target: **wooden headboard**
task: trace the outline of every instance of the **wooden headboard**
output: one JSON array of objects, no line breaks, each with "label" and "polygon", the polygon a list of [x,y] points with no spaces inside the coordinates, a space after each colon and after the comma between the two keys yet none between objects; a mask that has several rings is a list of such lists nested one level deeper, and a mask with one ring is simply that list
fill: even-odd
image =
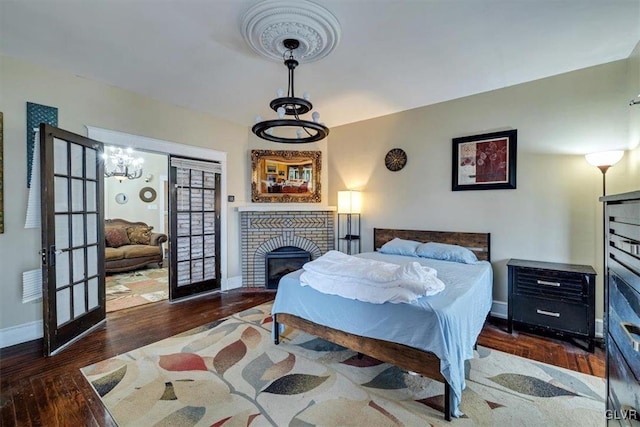
[{"label": "wooden headboard", "polygon": [[441,231],[406,230],[374,228],[374,247],[376,251],[385,243],[395,238],[410,240],[421,242],[433,242],[459,245],[467,248],[474,252],[478,260],[483,260],[490,261],[490,233],[449,232]]}]

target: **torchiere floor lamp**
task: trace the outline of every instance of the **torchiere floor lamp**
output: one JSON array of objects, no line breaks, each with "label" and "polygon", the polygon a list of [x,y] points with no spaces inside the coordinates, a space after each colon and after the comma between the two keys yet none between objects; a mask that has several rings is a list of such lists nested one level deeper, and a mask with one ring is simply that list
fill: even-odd
[{"label": "torchiere floor lamp", "polygon": [[[585,157],[588,163],[599,168],[602,173],[602,184],[603,182],[602,197],[606,196],[606,173],[610,167],[614,165],[620,161],[624,154],[624,151],[621,150],[617,151],[611,151],[591,153],[586,155]],[[603,204],[603,228],[602,226],[603,233],[603,284],[604,300],[603,309],[604,319],[603,330],[606,331],[607,314],[608,304],[607,285],[606,283],[607,273],[604,269],[607,264],[607,249],[606,245],[607,233],[606,227],[607,223],[604,201]],[[606,346],[606,340],[603,344],[604,349]]]}]

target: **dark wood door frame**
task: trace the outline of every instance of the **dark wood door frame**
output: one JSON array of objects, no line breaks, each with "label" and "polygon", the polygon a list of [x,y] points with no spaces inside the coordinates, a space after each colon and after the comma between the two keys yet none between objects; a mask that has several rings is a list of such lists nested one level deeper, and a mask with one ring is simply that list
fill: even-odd
[{"label": "dark wood door frame", "polygon": [[[103,179],[104,174],[103,163],[100,158],[103,148],[101,143],[70,132],[41,123],[40,128],[41,228],[42,250],[43,313],[44,351],[45,355],[52,355],[73,342],[106,319],[105,299],[103,210]],[[66,216],[68,232],[66,248],[56,248],[56,177],[66,186],[67,210],[59,213],[63,222]],[[66,141],[66,174],[56,173],[54,163],[54,143],[56,139]],[[57,284],[57,268],[56,257],[64,253],[69,262],[65,267],[69,269],[68,283]],[[60,323],[58,316],[58,293],[68,291],[69,319]],[[82,154],[80,161],[82,170],[81,176],[74,174],[72,167],[72,147],[79,147]],[[82,208],[74,208],[72,202],[74,183],[82,185]],[[95,219],[96,242],[88,240],[89,217]],[[93,209],[88,209],[87,197],[87,186],[93,183],[95,200],[91,204]],[[91,166],[94,170],[87,169],[87,150],[94,150],[96,164]],[[95,250],[97,264],[93,272],[89,265],[89,249]],[[82,266],[76,266],[72,255],[76,251],[81,251]],[[78,233],[78,228],[74,229],[74,217],[81,219],[82,233]],[[96,293],[97,302],[92,302],[90,295]],[[73,272],[83,272],[81,277]],[[78,304],[83,304],[81,310]]]}]

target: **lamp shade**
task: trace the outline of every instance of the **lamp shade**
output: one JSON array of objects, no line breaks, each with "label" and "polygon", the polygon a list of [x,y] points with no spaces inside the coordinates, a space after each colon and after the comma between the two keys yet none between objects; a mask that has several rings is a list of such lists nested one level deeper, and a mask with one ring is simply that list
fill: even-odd
[{"label": "lamp shade", "polygon": [[597,167],[604,166],[612,166],[619,162],[624,155],[624,151],[620,150],[615,151],[609,151],[592,153],[585,155],[587,162],[592,165]]},{"label": "lamp shade", "polygon": [[361,192],[357,191],[349,190],[344,191],[338,191],[338,213],[343,214],[361,214]]}]

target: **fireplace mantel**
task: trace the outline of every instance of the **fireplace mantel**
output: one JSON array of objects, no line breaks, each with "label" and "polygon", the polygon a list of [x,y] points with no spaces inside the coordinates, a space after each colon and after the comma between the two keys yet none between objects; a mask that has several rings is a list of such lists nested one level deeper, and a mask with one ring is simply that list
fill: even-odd
[{"label": "fireplace mantel", "polygon": [[332,206],[313,204],[251,204],[237,207],[238,212],[299,212],[297,211],[304,212],[315,211],[320,212],[331,211],[335,211],[338,209],[334,206]]}]

